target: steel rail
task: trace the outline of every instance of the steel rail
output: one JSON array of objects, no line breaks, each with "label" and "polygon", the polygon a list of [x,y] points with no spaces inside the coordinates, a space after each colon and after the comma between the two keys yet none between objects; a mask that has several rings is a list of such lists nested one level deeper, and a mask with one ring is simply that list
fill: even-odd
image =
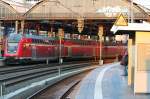
[{"label": "steel rail", "polygon": [[4,85],[6,88],[20,83],[22,82],[26,82],[26,81],[38,78],[44,76],[48,75],[57,74],[58,76],[59,70],[60,69],[61,69],[61,73],[64,72],[71,71],[72,69],[72,71],[76,69],[84,68],[89,66],[93,63],[82,63],[80,64],[73,64],[58,66],[51,67],[47,67],[40,69],[42,68],[36,69],[35,69],[27,71],[22,71],[14,73],[9,73],[4,75],[0,75],[0,82],[3,83],[4,83]]},{"label": "steel rail", "polygon": [[[58,63],[53,63],[51,64],[40,64],[30,65],[20,66],[22,65],[18,66],[5,66],[7,67],[3,66],[0,66],[0,75],[2,75],[10,73],[23,71],[27,71],[31,69],[45,68],[53,66],[60,66],[60,64]],[[75,62],[66,62],[61,65],[63,65],[77,63]],[[83,62],[82,60],[81,64]]]}]

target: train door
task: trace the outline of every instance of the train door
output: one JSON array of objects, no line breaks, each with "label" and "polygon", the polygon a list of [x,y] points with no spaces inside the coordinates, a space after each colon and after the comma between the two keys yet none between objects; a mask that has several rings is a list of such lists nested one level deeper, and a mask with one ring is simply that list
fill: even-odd
[{"label": "train door", "polygon": [[32,58],[35,59],[36,59],[36,46],[34,44],[32,47]]}]

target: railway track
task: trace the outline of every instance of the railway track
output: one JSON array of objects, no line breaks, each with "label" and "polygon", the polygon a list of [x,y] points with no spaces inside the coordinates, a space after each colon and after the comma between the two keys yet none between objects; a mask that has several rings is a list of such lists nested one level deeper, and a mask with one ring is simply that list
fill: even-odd
[{"label": "railway track", "polygon": [[80,86],[80,83],[82,80],[91,70],[84,72],[70,77],[63,80],[62,81],[43,89],[27,98],[28,99],[75,99],[75,94],[77,93],[77,89],[76,87]]},{"label": "railway track", "polygon": [[[27,65],[16,65],[18,66],[13,65],[9,66],[11,65],[4,66],[0,66],[0,75],[11,73],[21,71],[27,71],[33,69],[46,68],[48,67],[61,66],[57,63],[52,63],[50,64],[41,64]],[[81,62],[66,62],[62,64],[61,65],[67,65],[72,64],[80,63],[84,63],[84,61],[79,61]]]},{"label": "railway track", "polygon": [[[73,63],[69,62],[70,63],[65,63],[61,65],[59,64],[53,64],[49,65],[43,64],[27,66],[22,66],[21,68],[21,66],[2,68],[1,66],[0,75],[0,83],[3,87],[4,85],[5,92],[4,90],[3,94],[7,94],[15,90],[20,87],[16,87],[18,85],[19,86],[21,85],[21,87],[26,86],[26,84],[30,84],[29,83],[23,84],[22,83],[30,81],[31,84],[32,79],[34,83],[34,81],[42,80],[42,78],[46,78],[48,76],[53,76],[51,77],[58,75],[60,75],[62,73],[71,71],[76,70],[82,68],[84,68],[93,64],[94,63],[89,62],[89,63],[82,62],[77,64],[77,62]],[[15,86],[14,90],[13,88],[12,85],[13,86]]]}]

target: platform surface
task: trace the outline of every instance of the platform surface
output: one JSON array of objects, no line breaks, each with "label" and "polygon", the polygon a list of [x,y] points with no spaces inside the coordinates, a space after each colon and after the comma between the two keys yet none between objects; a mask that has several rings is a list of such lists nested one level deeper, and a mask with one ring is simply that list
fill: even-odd
[{"label": "platform surface", "polygon": [[123,69],[125,68],[118,63],[112,63],[114,64],[110,64],[102,66],[94,70],[89,74],[85,77],[81,83],[81,88],[80,86],[79,90],[76,95],[76,99],[150,99],[150,94],[134,94],[133,88],[132,87],[127,85],[127,76],[123,76],[124,72]]}]

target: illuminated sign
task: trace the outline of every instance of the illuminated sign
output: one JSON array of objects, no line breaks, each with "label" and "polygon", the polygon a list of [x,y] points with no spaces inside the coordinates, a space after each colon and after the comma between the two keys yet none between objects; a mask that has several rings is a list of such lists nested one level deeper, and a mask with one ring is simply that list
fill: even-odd
[{"label": "illuminated sign", "polygon": [[113,17],[117,16],[118,13],[129,13],[129,11],[127,7],[123,7],[119,6],[114,7],[106,6],[108,7],[104,7],[97,10],[97,13],[104,13],[105,16],[109,17]]}]

